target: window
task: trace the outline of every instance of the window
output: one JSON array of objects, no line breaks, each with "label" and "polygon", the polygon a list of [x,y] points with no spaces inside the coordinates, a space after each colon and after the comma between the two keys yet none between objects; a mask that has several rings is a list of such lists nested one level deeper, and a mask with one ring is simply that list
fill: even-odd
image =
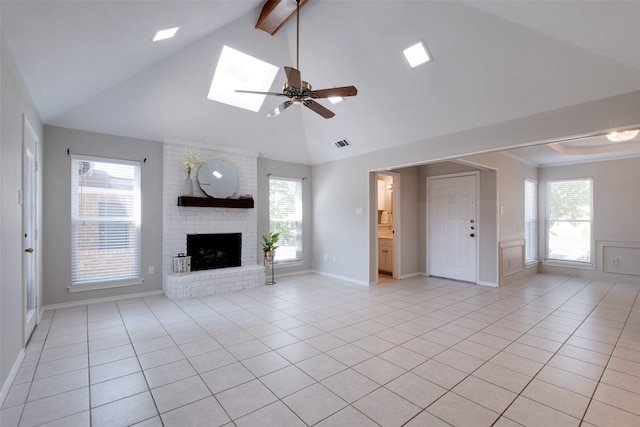
[{"label": "window", "polygon": [[528,264],[535,263],[538,259],[537,224],[537,182],[525,178],[524,185],[524,216],[525,238],[525,263]]},{"label": "window", "polygon": [[207,98],[211,100],[257,112],[260,110],[266,95],[239,93],[236,90],[246,90],[268,92],[279,70],[278,67],[226,46],[223,46],[214,74]]},{"label": "window", "polygon": [[280,233],[277,252],[274,261],[279,262],[302,261],[302,179],[281,178],[269,176],[269,217],[270,231],[276,233]]},{"label": "window", "polygon": [[546,223],[547,245],[547,259],[557,261],[563,261],[585,263],[591,264],[592,232],[592,179],[576,179],[574,180],[551,181],[547,182],[547,219]]},{"label": "window", "polygon": [[137,162],[73,155],[71,171],[72,217],[72,276],[71,291],[108,287],[141,283],[140,264],[140,218],[141,212],[140,189],[140,164]]}]

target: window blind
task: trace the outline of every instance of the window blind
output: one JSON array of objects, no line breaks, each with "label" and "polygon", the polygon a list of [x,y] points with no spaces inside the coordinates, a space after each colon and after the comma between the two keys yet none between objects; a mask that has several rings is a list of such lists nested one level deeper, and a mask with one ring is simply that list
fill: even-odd
[{"label": "window blind", "polygon": [[525,178],[524,185],[524,215],[525,237],[525,264],[535,263],[538,259],[537,217],[537,182]]},{"label": "window blind", "polygon": [[140,162],[109,159],[95,157],[72,155],[71,159],[72,271],[72,286],[94,284],[104,282],[125,281],[140,278],[140,232],[141,212],[140,189]]},{"label": "window blind", "polygon": [[579,262],[591,264],[592,235],[591,231],[592,223],[591,219],[592,209],[592,179],[577,179],[575,180],[547,181],[547,218],[546,222],[547,246],[547,259],[551,260]]},{"label": "window blind", "polygon": [[302,250],[302,179],[273,177],[269,176],[269,215],[270,231],[280,233],[278,247],[274,261],[278,262],[283,261],[302,261],[303,257]]}]

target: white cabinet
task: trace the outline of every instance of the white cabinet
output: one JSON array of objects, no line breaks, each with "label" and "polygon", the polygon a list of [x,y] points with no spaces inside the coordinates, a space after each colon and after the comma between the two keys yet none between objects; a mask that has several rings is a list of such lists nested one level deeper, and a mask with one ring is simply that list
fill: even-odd
[{"label": "white cabinet", "polygon": [[379,271],[391,273],[393,272],[393,239],[383,239],[379,239],[378,250],[378,263]]}]

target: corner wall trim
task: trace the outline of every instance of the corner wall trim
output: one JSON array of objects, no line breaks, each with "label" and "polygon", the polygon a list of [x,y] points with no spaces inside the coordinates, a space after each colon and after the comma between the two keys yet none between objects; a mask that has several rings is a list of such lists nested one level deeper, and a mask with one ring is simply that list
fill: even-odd
[{"label": "corner wall trim", "polygon": [[608,273],[619,273],[637,276],[640,276],[640,265],[637,261],[640,256],[640,242],[634,241],[612,241],[598,240],[596,243],[599,256],[599,270]]}]

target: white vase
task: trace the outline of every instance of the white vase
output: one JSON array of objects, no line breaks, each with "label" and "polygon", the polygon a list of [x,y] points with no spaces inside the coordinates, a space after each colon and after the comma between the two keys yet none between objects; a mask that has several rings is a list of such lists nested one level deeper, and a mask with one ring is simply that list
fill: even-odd
[{"label": "white vase", "polygon": [[189,173],[184,181],[181,193],[181,196],[185,196],[192,197],[193,195],[193,182],[191,177]]},{"label": "white vase", "polygon": [[265,258],[265,259],[267,262],[271,262],[274,260],[275,256],[275,250],[271,250],[271,251],[264,252]]}]

